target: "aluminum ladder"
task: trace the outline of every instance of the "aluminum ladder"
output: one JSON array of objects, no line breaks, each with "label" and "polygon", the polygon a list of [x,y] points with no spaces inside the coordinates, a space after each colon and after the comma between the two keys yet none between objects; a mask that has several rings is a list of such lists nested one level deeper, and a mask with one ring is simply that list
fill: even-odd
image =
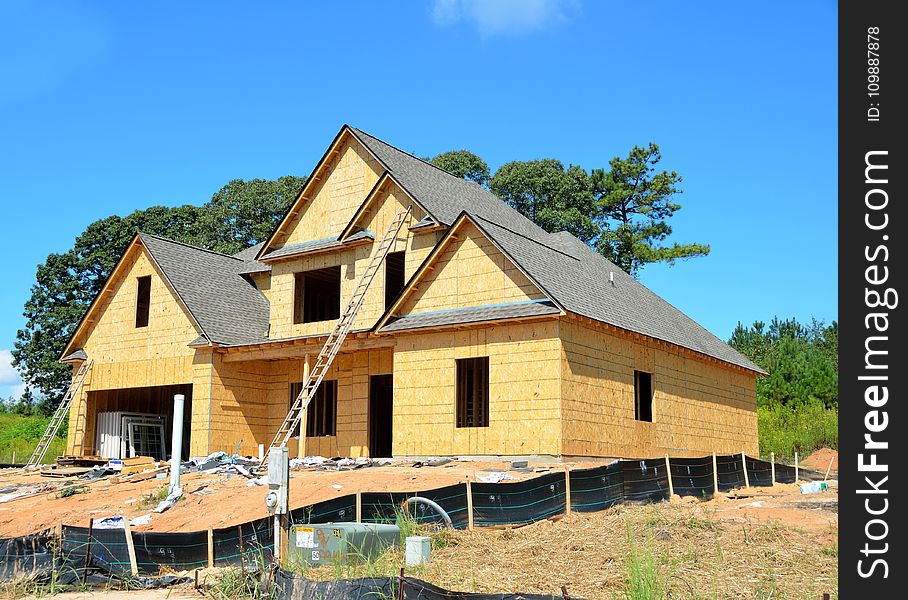
[{"label": "aluminum ladder", "polygon": [[303,413],[310,403],[344,341],[363,302],[365,295],[377,272],[395,241],[410,211],[409,207],[396,213],[362,275],[349,301],[326,341],[309,373],[308,377],[285,418],[268,450],[285,447],[301,419]]},{"label": "aluminum ladder", "polygon": [[93,363],[93,360],[86,360],[80,365],[63,399],[53,415],[39,442],[25,467],[28,468],[38,466],[43,459],[51,442],[54,438],[67,415],[74,399],[78,394]]}]

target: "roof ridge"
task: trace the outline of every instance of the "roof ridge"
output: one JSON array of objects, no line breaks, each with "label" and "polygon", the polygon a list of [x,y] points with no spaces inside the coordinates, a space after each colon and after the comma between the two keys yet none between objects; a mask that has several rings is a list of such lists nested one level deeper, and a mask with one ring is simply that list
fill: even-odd
[{"label": "roof ridge", "polygon": [[472,218],[480,220],[505,230],[512,234],[527,240],[547,249],[565,256],[578,262],[582,262],[580,259],[563,251],[545,244],[538,240],[532,238],[526,235],[513,230],[508,227],[477,214],[467,213]]},{"label": "roof ridge", "polygon": [[384,144],[392,149],[431,167],[458,181],[468,184],[473,184],[484,190],[488,191],[488,190],[476,182],[459,177],[424,159],[403,150],[392,144],[358,128],[347,125],[354,131],[367,136],[379,142]]},{"label": "roof ridge", "polygon": [[[250,262],[232,255],[223,253],[176,240],[145,232],[139,230],[137,234],[141,237],[149,237],[161,241],[183,246],[191,249],[216,255],[221,257],[233,259],[242,262]],[[241,253],[249,248],[240,251]]]}]

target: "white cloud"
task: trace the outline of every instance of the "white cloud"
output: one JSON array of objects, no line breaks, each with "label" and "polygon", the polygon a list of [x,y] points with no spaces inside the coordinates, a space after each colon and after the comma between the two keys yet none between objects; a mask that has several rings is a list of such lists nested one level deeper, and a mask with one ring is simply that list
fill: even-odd
[{"label": "white cloud", "polygon": [[435,0],[431,10],[431,15],[434,22],[441,26],[450,26],[461,21],[472,23],[482,36],[505,35],[515,35],[533,32],[546,26],[567,20],[567,11],[573,4],[573,0]]},{"label": "white cloud", "polygon": [[12,356],[10,350],[4,349],[0,351],[0,399],[11,397],[18,399],[25,390],[25,385],[22,381],[19,372],[12,366]]}]

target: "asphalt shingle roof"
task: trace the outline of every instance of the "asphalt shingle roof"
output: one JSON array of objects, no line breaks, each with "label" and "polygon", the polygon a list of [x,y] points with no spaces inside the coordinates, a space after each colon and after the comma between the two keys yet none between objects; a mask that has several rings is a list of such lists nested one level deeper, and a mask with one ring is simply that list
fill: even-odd
[{"label": "asphalt shingle roof", "polygon": [[389,332],[431,327],[525,317],[559,314],[560,310],[550,302],[543,302],[532,301],[505,304],[447,310],[401,316],[382,327],[381,332]]},{"label": "asphalt shingle roof", "polygon": [[250,263],[237,257],[198,248],[140,232],[140,239],[210,341],[217,344],[253,343],[266,340],[265,334],[269,324],[269,303],[263,294],[249,281],[240,274]]},{"label": "asphalt shingle roof", "polygon": [[268,253],[263,256],[261,260],[266,260],[301,254],[338,248],[363,239],[375,239],[374,234],[366,229],[355,233],[349,236],[342,242],[338,241],[336,236],[284,246]]},{"label": "asphalt shingle roof", "polygon": [[[568,311],[627,330],[672,343],[757,372],[763,370],[568,232],[547,233],[476,183],[463,180],[406,153],[356,128],[349,129],[437,221],[449,226],[465,213],[545,290],[556,304]],[[264,342],[269,320],[269,302],[243,274],[267,271],[269,265],[253,260],[261,247],[261,243],[231,257],[142,233],[140,237],[211,342],[226,345],[240,345]],[[555,314],[559,309],[550,304],[538,302],[403,316],[383,326],[382,332],[450,324],[475,322],[535,314]],[[262,257],[267,259],[342,246],[334,237],[284,247]],[[366,236],[374,238],[370,232],[357,232],[344,243]]]}]

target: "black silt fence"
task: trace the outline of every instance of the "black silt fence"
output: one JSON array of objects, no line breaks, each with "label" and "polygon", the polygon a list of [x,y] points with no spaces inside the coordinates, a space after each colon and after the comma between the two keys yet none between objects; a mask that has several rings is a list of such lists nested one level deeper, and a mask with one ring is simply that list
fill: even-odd
[{"label": "black silt fence", "polygon": [[621,461],[623,472],[625,501],[651,501],[668,500],[669,494],[668,475],[664,459],[647,459],[632,461]]},{"label": "black silt fence", "polygon": [[355,495],[346,495],[304,507],[291,510],[290,515],[291,522],[297,524],[317,524],[333,522],[347,522],[354,521],[356,517],[356,502]]},{"label": "black silt fence", "polygon": [[701,498],[708,498],[714,496],[713,467],[711,457],[703,458],[670,458],[670,464],[673,492],[680,496],[693,496]]},{"label": "black silt fence", "polygon": [[[410,497],[418,496],[431,500],[438,504],[450,517],[455,528],[466,528],[468,524],[467,504],[467,488],[465,484],[457,484],[429,490],[416,492],[395,492],[361,493],[362,522],[394,522],[397,511],[401,511],[401,504]],[[432,523],[443,524],[444,520],[436,511],[422,504],[416,503],[411,505],[410,511],[419,523]]]},{"label": "black silt fence", "polygon": [[745,481],[742,461],[740,455],[716,456],[718,486],[720,491],[727,491],[736,488],[745,486]]},{"label": "black silt fence", "polygon": [[570,471],[571,503],[571,510],[579,512],[593,512],[603,510],[624,500],[624,473],[623,468],[619,461],[605,466],[587,469],[578,469]]},{"label": "black silt fence", "polygon": [[487,483],[472,483],[474,524],[479,525],[496,525],[529,523],[565,512],[566,480],[563,473],[552,473],[528,480],[514,483],[503,484]]},{"label": "black silt fence", "polygon": [[214,562],[216,567],[252,565],[271,561],[273,555],[274,535],[273,518],[264,518],[252,522],[213,531]]},{"label": "black silt fence", "polygon": [[55,541],[48,530],[42,532],[15,538],[0,539],[0,581],[12,580],[18,577],[41,572],[50,572],[61,557],[54,552],[53,546]]},{"label": "black silt fence", "polygon": [[[91,529],[91,537],[89,549],[89,529],[84,527],[63,526],[62,531],[63,538],[62,545],[62,552],[64,560],[68,566],[80,572],[87,567],[96,568],[106,573],[121,576],[128,576],[131,572],[131,566],[126,538],[125,529]],[[88,565],[85,564],[88,557]]]},{"label": "black silt fence", "polygon": [[795,471],[794,467],[777,463],[775,467],[776,471],[776,482],[781,483],[795,483]]},{"label": "black silt fence", "polygon": [[745,459],[747,467],[747,471],[748,481],[751,486],[760,487],[772,486],[772,463],[747,456]]},{"label": "black silt fence", "polygon": [[165,566],[177,571],[208,567],[208,535],[207,531],[171,533],[163,532],[133,532],[132,534],[137,566],[140,573],[147,574],[157,573],[161,566]]}]

